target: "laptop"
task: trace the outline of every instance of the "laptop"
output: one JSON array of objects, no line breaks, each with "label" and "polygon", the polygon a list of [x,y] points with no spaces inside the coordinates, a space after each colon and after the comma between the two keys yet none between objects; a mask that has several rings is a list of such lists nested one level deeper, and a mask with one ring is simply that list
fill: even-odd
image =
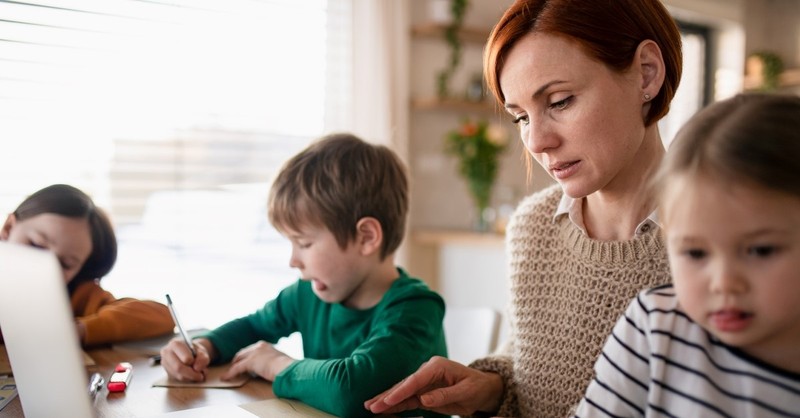
[{"label": "laptop", "polygon": [[88,390],[88,380],[62,273],[55,256],[47,251],[21,245],[0,242],[0,324],[25,418],[78,417],[91,417],[95,416]]}]

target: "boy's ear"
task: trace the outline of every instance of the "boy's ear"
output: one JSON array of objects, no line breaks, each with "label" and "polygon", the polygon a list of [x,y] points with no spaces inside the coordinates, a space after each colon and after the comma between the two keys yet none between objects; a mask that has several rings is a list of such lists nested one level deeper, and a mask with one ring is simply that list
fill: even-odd
[{"label": "boy's ear", "polygon": [[369,255],[380,251],[383,239],[382,227],[380,223],[376,218],[370,217],[364,217],[357,222],[356,229],[356,242],[359,246],[362,255]]},{"label": "boy's ear", "polygon": [[10,233],[11,229],[16,222],[16,216],[12,213],[8,215],[8,216],[0,232],[0,240],[8,240]]}]

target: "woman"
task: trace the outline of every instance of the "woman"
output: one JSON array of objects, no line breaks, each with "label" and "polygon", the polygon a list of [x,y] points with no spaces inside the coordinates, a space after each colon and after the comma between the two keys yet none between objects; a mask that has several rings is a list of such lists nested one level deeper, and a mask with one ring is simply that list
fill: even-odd
[{"label": "woman", "polygon": [[682,66],[680,36],[676,25],[659,0],[519,0],[508,9],[491,34],[485,51],[484,72],[489,88],[519,126],[521,138],[530,155],[559,183],[522,201],[509,224],[507,242],[510,262],[512,293],[509,311],[513,338],[496,355],[476,361],[469,367],[441,358],[433,358],[407,379],[364,404],[374,413],[393,412],[421,407],[444,413],[464,415],[485,413],[504,416],[564,417],[578,403],[592,375],[592,366],[612,325],[638,290],[669,282],[667,260],[655,214],[655,201],[645,193],[646,185],[665,153],[656,122],[668,112],[669,104],[677,88]]},{"label": "woman", "polygon": [[117,243],[111,222],[102,210],[94,205],[90,197],[80,190],[69,185],[55,184],[44,188],[29,196],[7,218],[0,231],[0,240],[47,249],[55,255],[61,267],[64,280],[67,287],[80,341],[85,347],[157,336],[172,332],[173,322],[167,307],[154,301],[146,301],[129,298],[116,299],[112,294],[101,288],[99,280],[111,270],[117,258]]}]

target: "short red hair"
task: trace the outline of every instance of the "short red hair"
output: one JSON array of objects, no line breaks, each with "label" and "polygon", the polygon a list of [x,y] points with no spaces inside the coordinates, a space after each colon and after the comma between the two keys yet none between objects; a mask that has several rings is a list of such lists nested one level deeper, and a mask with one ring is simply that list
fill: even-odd
[{"label": "short red hair", "polygon": [[656,122],[668,113],[670,103],[679,85],[682,69],[681,37],[676,23],[659,0],[518,0],[509,7],[491,33],[484,52],[484,73],[487,85],[500,104],[505,102],[499,83],[499,78],[505,58],[510,50],[521,38],[530,33],[544,33],[563,36],[577,43],[592,57],[621,73],[630,67],[639,44],[646,40],[652,40],[660,47],[665,65],[665,78],[661,91],[652,99],[650,109],[644,121],[646,127]]}]

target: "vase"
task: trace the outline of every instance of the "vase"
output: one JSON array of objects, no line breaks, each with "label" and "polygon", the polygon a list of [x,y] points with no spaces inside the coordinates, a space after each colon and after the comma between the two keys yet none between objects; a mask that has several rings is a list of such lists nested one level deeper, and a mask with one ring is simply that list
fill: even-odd
[{"label": "vase", "polygon": [[496,219],[496,210],[491,207],[482,207],[476,206],[473,219],[473,230],[476,232],[484,233],[493,231],[493,229]]}]

